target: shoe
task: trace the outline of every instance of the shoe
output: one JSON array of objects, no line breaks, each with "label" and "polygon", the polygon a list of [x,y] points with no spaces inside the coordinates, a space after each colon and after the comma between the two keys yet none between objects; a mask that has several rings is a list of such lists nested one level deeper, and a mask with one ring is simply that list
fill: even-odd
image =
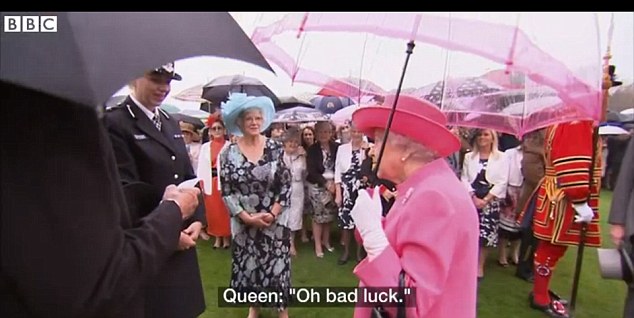
[{"label": "shoe", "polygon": [[477,282],[480,283],[484,278],[484,276],[478,276],[477,278]]},{"label": "shoe", "polygon": [[552,318],[569,318],[568,312],[565,306],[558,300],[552,299],[550,303],[546,305],[539,305],[534,302],[533,292],[529,292],[529,304],[531,308],[541,311],[545,314]]},{"label": "shoe", "polygon": [[549,294],[552,300],[553,299],[559,301],[562,305],[567,306],[569,302],[567,301],[569,300],[564,299],[553,291],[551,290],[549,290]]},{"label": "shoe", "polygon": [[230,245],[225,245],[224,244],[223,249],[229,249],[230,247]]},{"label": "shoe", "polygon": [[324,253],[323,252],[321,253],[316,253],[316,257],[319,258],[323,258],[324,257]]},{"label": "shoe", "polygon": [[301,240],[303,243],[307,243],[309,241],[308,237],[302,237]]},{"label": "shoe", "polygon": [[338,259],[337,264],[339,265],[343,265],[347,263],[349,259],[349,258],[347,255],[345,258],[341,257]]},{"label": "shoe", "polygon": [[335,248],[330,246],[329,246],[325,248],[327,249],[326,250],[329,252],[334,252]]},{"label": "shoe", "polygon": [[509,263],[500,261],[498,259],[498,262],[497,262],[499,266],[504,267],[505,267],[505,268],[509,266]]}]

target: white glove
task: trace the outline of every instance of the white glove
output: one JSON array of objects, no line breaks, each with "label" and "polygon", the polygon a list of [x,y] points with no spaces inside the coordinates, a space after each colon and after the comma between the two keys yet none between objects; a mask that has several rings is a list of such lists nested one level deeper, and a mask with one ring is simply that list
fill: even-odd
[{"label": "white glove", "polygon": [[371,198],[367,190],[360,190],[354,206],[351,211],[350,214],[363,240],[363,244],[365,249],[368,254],[370,261],[380,254],[389,244],[382,226],[382,206],[380,197],[379,188],[375,186],[372,197]]},{"label": "white glove", "polygon": [[587,202],[583,203],[577,204],[573,204],[573,208],[574,208],[576,212],[575,219],[574,223],[579,223],[583,222],[588,223],[593,219],[594,213],[592,209],[589,206]]}]

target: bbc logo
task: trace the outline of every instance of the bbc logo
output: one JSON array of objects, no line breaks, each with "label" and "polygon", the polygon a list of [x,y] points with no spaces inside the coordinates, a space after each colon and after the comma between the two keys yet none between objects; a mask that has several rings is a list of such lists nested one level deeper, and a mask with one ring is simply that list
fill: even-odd
[{"label": "bbc logo", "polygon": [[57,16],[4,16],[4,32],[57,32]]}]

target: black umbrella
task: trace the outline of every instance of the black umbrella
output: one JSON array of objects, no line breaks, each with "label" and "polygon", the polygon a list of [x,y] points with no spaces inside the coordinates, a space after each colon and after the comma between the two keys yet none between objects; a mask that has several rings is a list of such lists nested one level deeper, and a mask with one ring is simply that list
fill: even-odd
[{"label": "black umbrella", "polygon": [[[271,67],[234,19],[226,12],[69,12],[45,14],[57,17],[57,32],[27,33],[3,31],[0,35],[1,48],[0,59],[0,79],[9,82],[86,105],[95,106],[101,104],[124,84],[147,71],[171,61],[189,57],[205,55],[232,58],[248,62],[272,71]],[[7,16],[34,15],[31,13],[13,13],[1,12],[2,20]]]},{"label": "black umbrella", "polygon": [[314,105],[308,102],[299,99],[295,97],[281,97],[279,98],[280,102],[280,106],[276,107],[276,111],[281,111],[297,107],[305,107],[314,109],[315,107]]},{"label": "black umbrella", "polygon": [[198,118],[188,115],[180,113],[175,113],[170,115],[178,121],[182,121],[183,122],[192,124],[197,129],[203,129],[204,125],[203,121],[199,118]]},{"label": "black umbrella", "polygon": [[276,95],[265,85],[257,79],[240,75],[234,75],[230,76],[223,76],[216,78],[203,86],[202,94],[201,97],[211,102],[212,105],[218,105],[227,100],[230,93],[245,93],[250,96],[265,96],[271,98],[276,108],[280,105],[280,102]]}]

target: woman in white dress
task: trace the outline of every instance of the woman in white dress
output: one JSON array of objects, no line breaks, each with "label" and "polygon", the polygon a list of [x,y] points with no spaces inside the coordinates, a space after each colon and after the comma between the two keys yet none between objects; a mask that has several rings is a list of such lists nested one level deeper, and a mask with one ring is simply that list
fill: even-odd
[{"label": "woman in white dress", "polygon": [[290,206],[287,211],[289,215],[288,226],[291,231],[291,241],[290,254],[295,256],[297,253],[295,242],[295,236],[296,232],[301,230],[303,226],[304,192],[304,185],[306,174],[306,167],[305,152],[301,150],[300,146],[301,140],[301,133],[299,129],[295,127],[291,127],[285,131],[281,137],[284,145],[284,154],[283,158],[286,165],[290,170],[292,175],[291,190]]}]

